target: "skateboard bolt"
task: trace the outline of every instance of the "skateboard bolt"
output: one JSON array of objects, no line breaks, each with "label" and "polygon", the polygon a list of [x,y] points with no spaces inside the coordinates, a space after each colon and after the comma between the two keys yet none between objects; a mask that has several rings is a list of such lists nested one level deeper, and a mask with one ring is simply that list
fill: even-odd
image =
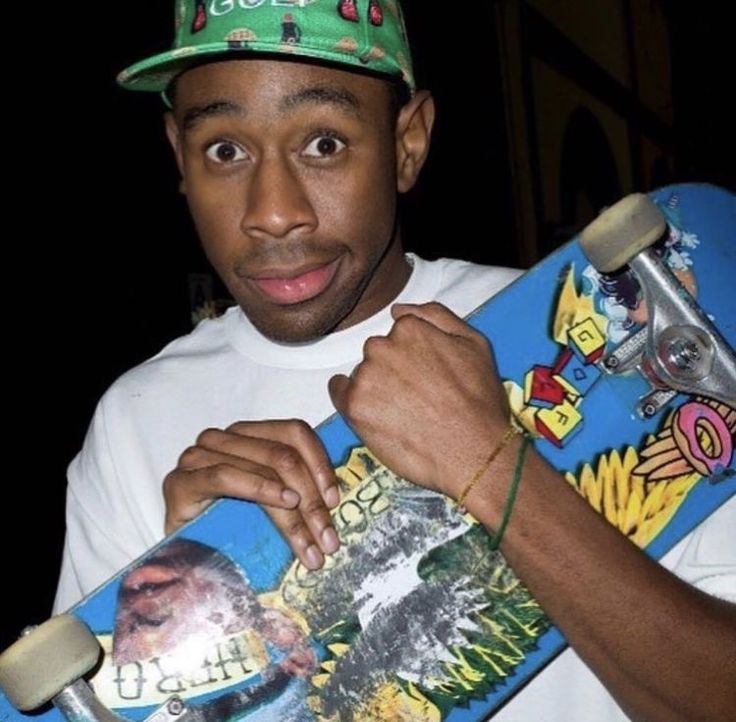
[{"label": "skateboard bolt", "polygon": [[617,356],[613,355],[607,357],[604,361],[606,368],[611,370],[616,369],[619,365],[619,360]]},{"label": "skateboard bolt", "polygon": [[690,371],[694,370],[697,364],[701,359],[700,349],[695,342],[682,339],[675,339],[670,345],[668,349],[668,359],[671,365],[680,370],[685,371]]},{"label": "skateboard bolt", "polygon": [[174,697],[168,701],[167,705],[167,709],[168,713],[174,716],[180,715],[184,710],[184,704],[181,699],[177,697]]},{"label": "skateboard bolt", "polygon": [[645,418],[650,418],[654,416],[657,411],[657,407],[652,404],[645,404],[642,410],[642,412]]}]

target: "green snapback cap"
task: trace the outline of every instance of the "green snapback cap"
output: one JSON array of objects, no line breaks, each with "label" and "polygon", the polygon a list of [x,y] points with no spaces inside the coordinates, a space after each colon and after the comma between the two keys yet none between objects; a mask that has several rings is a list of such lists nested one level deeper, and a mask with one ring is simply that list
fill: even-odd
[{"label": "green snapback cap", "polygon": [[311,58],[334,64],[359,68],[401,80],[413,91],[415,87],[410,51],[400,6],[398,0],[177,0],[175,14],[175,41],[172,49],[141,61],[127,68],[118,75],[118,83],[126,89],[163,92],[178,74],[212,56],[237,57],[252,53]]}]

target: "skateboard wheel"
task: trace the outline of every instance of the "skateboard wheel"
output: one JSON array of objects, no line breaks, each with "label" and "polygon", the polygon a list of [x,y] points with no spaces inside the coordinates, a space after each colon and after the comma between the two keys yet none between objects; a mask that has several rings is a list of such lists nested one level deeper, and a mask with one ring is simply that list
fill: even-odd
[{"label": "skateboard wheel", "polygon": [[601,273],[611,273],[621,268],[639,253],[657,241],[663,234],[666,228],[666,221],[656,204],[646,195],[638,193],[627,196],[603,212],[581,232],[580,241],[584,252],[594,267]]},{"label": "skateboard wheel", "polygon": [[0,655],[0,686],[11,703],[20,710],[29,711],[37,708],[49,701],[69,685],[82,677],[95,666],[100,654],[100,647],[95,637],[82,621],[71,615],[65,614],[53,617],[18,640]]}]

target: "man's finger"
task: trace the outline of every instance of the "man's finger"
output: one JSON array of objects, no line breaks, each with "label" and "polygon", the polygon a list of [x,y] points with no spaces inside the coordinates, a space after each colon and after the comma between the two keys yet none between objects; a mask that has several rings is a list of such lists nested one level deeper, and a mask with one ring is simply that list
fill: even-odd
[{"label": "man's finger", "polygon": [[451,311],[445,306],[435,302],[422,304],[394,304],[390,310],[395,321],[407,315],[413,315],[429,323],[448,334],[467,336],[470,330],[466,322]]},{"label": "man's finger", "polygon": [[[304,566],[311,570],[320,569],[324,563],[324,557],[323,546],[329,541],[322,538],[315,538],[314,532],[307,523],[300,510],[288,510],[265,506],[263,510],[268,513],[275,525],[285,537],[288,544]],[[333,528],[332,533],[338,538]]]},{"label": "man's finger", "polygon": [[319,438],[312,428],[303,421],[294,420],[267,422],[238,422],[230,426],[227,431],[235,433],[245,438],[263,440],[267,446],[249,445],[249,452],[255,460],[266,465],[270,465],[264,454],[278,457],[278,451],[268,447],[268,443],[282,443],[292,447],[300,456],[328,508],[335,508],[340,502],[335,471]]},{"label": "man's finger", "polygon": [[341,415],[345,416],[345,407],[347,391],[350,383],[349,377],[342,374],[337,374],[330,378],[328,384],[328,389],[330,397],[335,408]]},{"label": "man's finger", "polygon": [[224,497],[237,498],[277,508],[293,509],[301,503],[301,497],[298,492],[284,484],[272,471],[242,459],[202,450],[202,460],[210,462],[205,465],[192,469],[177,468],[166,476],[163,483],[163,491],[166,504],[166,533],[173,531],[194,518],[215,500]]},{"label": "man's finger", "polygon": [[[328,554],[335,552],[340,545],[324,500],[302,456],[296,448],[270,439],[256,439],[229,432],[208,430],[199,437],[198,441],[218,446],[223,451],[215,451],[197,446],[184,453],[182,462],[200,470],[201,475],[193,477],[201,485],[196,491],[207,497],[234,496],[251,500],[263,505],[289,509],[297,506],[304,522],[317,542],[321,553]],[[251,482],[254,474],[264,478],[262,489],[254,489]],[[208,465],[218,470],[217,474],[207,473]],[[278,488],[266,488],[269,482],[278,484]],[[231,474],[231,470],[238,470],[244,475]],[[204,487],[205,481],[210,481],[211,487]]]},{"label": "man's finger", "polygon": [[[241,454],[274,471],[287,487],[299,493],[299,510],[312,535],[317,541],[321,554],[332,554],[340,546],[327,505],[331,501],[336,507],[339,502],[339,495],[336,484],[336,475],[314,431],[305,424],[287,422],[279,429],[283,432],[288,431],[286,438],[292,443],[283,443],[273,439],[272,433],[259,438],[242,435],[249,431],[264,433],[263,425],[245,423],[232,425],[229,440],[220,442],[232,449],[232,453]],[[325,476],[329,468],[330,487],[325,486]]]}]

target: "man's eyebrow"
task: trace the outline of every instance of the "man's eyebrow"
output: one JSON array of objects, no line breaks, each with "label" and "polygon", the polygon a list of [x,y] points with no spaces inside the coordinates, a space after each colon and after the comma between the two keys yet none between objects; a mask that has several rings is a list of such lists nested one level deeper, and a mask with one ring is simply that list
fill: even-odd
[{"label": "man's eyebrow", "polygon": [[190,129],[205,119],[209,117],[224,115],[242,115],[246,112],[243,107],[235,103],[228,101],[215,101],[202,106],[193,106],[187,109],[183,116],[182,122],[184,131]]},{"label": "man's eyebrow", "polygon": [[357,97],[348,90],[330,87],[316,86],[301,89],[284,97],[279,104],[279,111],[288,112],[304,104],[328,104],[338,106],[349,111],[354,114],[359,114],[361,105]]},{"label": "man's eyebrow", "polygon": [[[343,108],[358,116],[361,105],[357,97],[348,90],[321,86],[314,86],[301,89],[282,98],[278,105],[281,112],[287,113],[304,104],[327,104]],[[217,100],[204,105],[196,105],[189,108],[185,111],[182,120],[183,130],[189,130],[207,118],[215,116],[230,115],[245,115],[245,107],[231,101]]]}]

